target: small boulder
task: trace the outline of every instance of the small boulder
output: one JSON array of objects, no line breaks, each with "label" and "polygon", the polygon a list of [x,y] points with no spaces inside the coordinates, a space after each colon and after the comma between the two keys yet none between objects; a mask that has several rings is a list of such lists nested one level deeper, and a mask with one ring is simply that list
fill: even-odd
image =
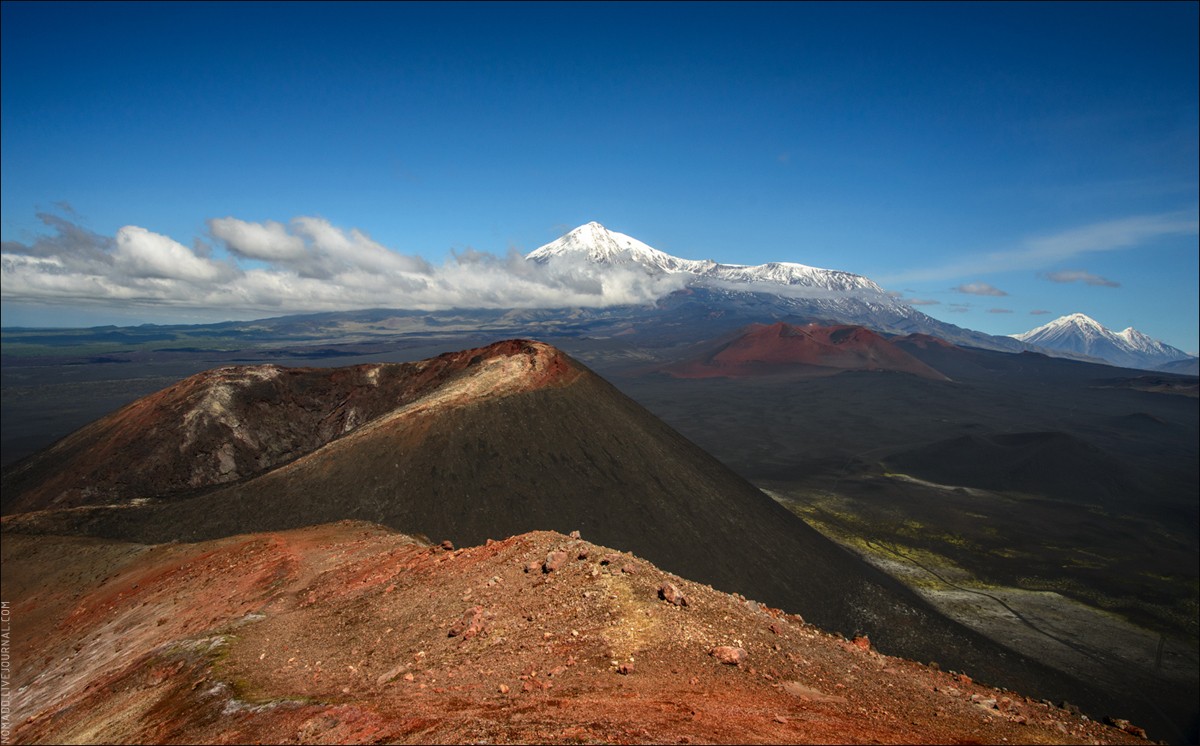
[{"label": "small boulder", "polygon": [[453,551],[454,547],[453,543],[449,540],[445,540],[441,542],[440,547],[444,550],[449,551]]},{"label": "small boulder", "polygon": [[659,587],[658,592],[659,598],[676,606],[687,606],[687,599],[678,587],[671,583],[665,583]]},{"label": "small boulder", "polygon": [[1106,720],[1109,724],[1126,733],[1141,738],[1147,738],[1146,732],[1142,727],[1132,724],[1128,719],[1107,717]]},{"label": "small boulder", "polygon": [[525,565],[524,572],[527,573],[531,573],[539,571],[542,567],[542,563],[535,560],[530,562]]},{"label": "small boulder", "polygon": [[710,651],[710,655],[717,659],[721,663],[727,665],[739,665],[746,659],[748,654],[743,648],[728,646],[717,646]]},{"label": "small boulder", "polygon": [[581,535],[579,531],[578,530],[574,530],[570,532],[569,537],[573,539],[580,539]]},{"label": "small boulder", "polygon": [[451,627],[448,632],[447,637],[453,637],[460,636],[464,639],[469,639],[477,635],[482,629],[482,621],[483,607],[476,605],[466,610],[460,618]]},{"label": "small boulder", "polygon": [[857,648],[864,651],[869,651],[871,648],[871,643],[868,636],[862,635],[863,636],[858,636],[853,639],[852,644]]},{"label": "small boulder", "polygon": [[631,663],[622,663],[617,667],[617,672],[622,675],[628,675],[634,672],[634,665]]},{"label": "small boulder", "polygon": [[567,561],[568,556],[566,552],[561,550],[549,552],[543,566],[543,572],[549,573],[559,569],[563,563]]}]

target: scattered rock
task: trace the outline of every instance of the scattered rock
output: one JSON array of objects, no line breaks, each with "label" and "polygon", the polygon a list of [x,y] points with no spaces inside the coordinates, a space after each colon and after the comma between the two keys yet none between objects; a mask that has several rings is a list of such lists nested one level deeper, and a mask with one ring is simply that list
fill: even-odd
[{"label": "scattered rock", "polygon": [[621,558],[620,554],[615,553],[611,553],[603,556],[600,560],[600,565],[607,565],[612,564],[618,562]]},{"label": "scattered rock", "polygon": [[574,530],[570,532],[569,537],[573,539],[580,539],[581,535],[579,531],[578,530]]},{"label": "scattered rock", "polygon": [[499,684],[498,691],[502,694],[507,694],[510,690],[507,684]]},{"label": "scattered rock", "polygon": [[531,573],[539,571],[543,565],[537,561],[532,561],[527,563],[524,569],[524,573]]},{"label": "scattered rock", "polygon": [[859,649],[865,651],[869,651],[871,648],[871,643],[868,636],[862,635],[863,636],[858,636],[853,639],[852,644]]},{"label": "scattered rock", "polygon": [[457,622],[453,624],[449,630],[447,636],[452,637],[461,636],[464,640],[472,638],[482,631],[482,621],[481,621],[483,610],[481,606],[476,605],[466,610]]},{"label": "scattered rock", "polygon": [[566,562],[568,557],[565,551],[558,550],[549,553],[543,565],[543,572],[548,573],[558,570],[563,563]]},{"label": "scattered rock", "polygon": [[971,702],[985,709],[998,709],[997,704],[997,700],[994,698],[987,698],[980,694],[972,694],[970,698]]},{"label": "scattered rock", "polygon": [[677,586],[672,583],[665,583],[659,587],[658,592],[659,598],[676,606],[688,606],[687,599]]},{"label": "scattered rock", "polygon": [[844,696],[835,694],[828,694],[819,690],[796,681],[784,681],[780,687],[789,694],[809,701],[845,703],[847,700]]},{"label": "scattered rock", "polygon": [[376,683],[381,686],[397,677],[405,669],[405,664],[399,664],[377,678]]},{"label": "scattered rock", "polygon": [[590,556],[590,552],[588,548],[584,547],[579,549],[577,556],[577,559],[582,560],[586,560]]},{"label": "scattered rock", "polygon": [[782,628],[778,624],[773,622],[769,625],[769,629],[773,634],[778,635],[782,635]]},{"label": "scattered rock", "polygon": [[631,663],[622,663],[617,667],[617,672],[622,675],[628,675],[634,672],[634,665]]},{"label": "scattered rock", "polygon": [[1143,738],[1147,738],[1146,731],[1142,728],[1133,724],[1128,719],[1119,718],[1105,717],[1106,722],[1124,732],[1133,736]]},{"label": "scattered rock", "polygon": [[627,564],[621,567],[621,572],[624,574],[631,574],[629,575],[635,574],[635,568],[631,565]]},{"label": "scattered rock", "polygon": [[717,659],[720,663],[728,665],[740,665],[747,657],[747,653],[743,648],[728,646],[718,646],[710,650],[710,655]]},{"label": "scattered rock", "polygon": [[453,551],[454,547],[453,543],[449,540],[443,540],[440,545],[441,549],[448,551]]},{"label": "scattered rock", "polygon": [[788,721],[787,717],[779,715],[774,717],[775,722],[783,724],[786,724]]}]

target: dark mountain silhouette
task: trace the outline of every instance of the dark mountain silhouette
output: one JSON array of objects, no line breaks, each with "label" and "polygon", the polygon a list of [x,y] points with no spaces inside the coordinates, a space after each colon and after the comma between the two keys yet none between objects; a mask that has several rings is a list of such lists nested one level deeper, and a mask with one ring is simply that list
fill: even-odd
[{"label": "dark mountain silhouette", "polygon": [[755,324],[739,331],[733,338],[721,342],[693,358],[664,367],[663,371],[678,378],[697,378],[720,377],[734,378],[785,373],[834,373],[846,370],[889,371],[906,373],[935,380],[947,380],[945,376],[896,346],[880,335],[861,326],[845,325],[824,326],[815,324],[800,326],[779,322],[769,325]]},{"label": "dark mountain silhouette", "polygon": [[[594,541],[636,553],[666,570],[797,613],[823,628],[849,635],[868,634],[879,650],[968,672],[977,679],[1040,696],[1072,700],[1099,714],[1123,711],[1124,702],[1006,649],[936,613],[925,601],[893,579],[838,547],[596,375],[554,348],[536,342],[507,341],[418,363],[379,367],[374,379],[397,397],[388,407],[383,393],[367,395],[333,381],[371,376],[370,368],[300,373],[286,385],[264,385],[246,370],[213,372],[129,406],[57,444],[65,476],[51,470],[52,456],[41,453],[5,472],[3,489],[14,507],[49,508],[68,501],[82,507],[9,515],[3,529],[20,533],[80,534],[150,543],[202,540],[250,532],[288,529],[345,519],[365,520],[459,544],[476,544],[537,529],[583,532]],[[211,469],[198,478],[175,455],[195,426],[211,440],[197,452],[201,461],[252,435],[266,471],[222,485]],[[120,473],[133,465],[148,476],[161,468],[170,488],[160,492],[120,482]],[[337,397],[351,398],[374,417],[348,430],[349,411]],[[271,440],[270,423],[287,433],[273,449],[261,446]],[[120,449],[109,447],[106,433],[122,433]],[[173,405],[216,399],[222,407]],[[84,489],[97,474],[108,475],[91,493]],[[229,392],[230,382],[252,380],[237,392]],[[325,389],[334,400],[311,393]]]}]

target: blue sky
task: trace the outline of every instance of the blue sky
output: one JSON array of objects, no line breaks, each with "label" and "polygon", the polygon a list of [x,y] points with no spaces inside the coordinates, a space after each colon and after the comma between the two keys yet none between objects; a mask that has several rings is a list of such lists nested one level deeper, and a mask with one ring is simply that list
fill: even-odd
[{"label": "blue sky", "polygon": [[[789,261],[865,274],[939,319],[991,333],[1021,332],[1065,313],[1084,312],[1116,331],[1130,325],[1193,354],[1199,349],[1197,3],[667,4],[85,4],[3,3],[0,171],[5,326],[195,321],[275,315],[278,311],[333,307],[383,290],[340,284],[454,265],[440,275],[448,284],[468,273],[450,252],[486,251],[493,274],[511,249],[524,253],[591,219],[678,256],[741,263]],[[264,254],[234,256],[212,221],[229,218],[267,234],[327,247],[342,269],[300,276]]]}]

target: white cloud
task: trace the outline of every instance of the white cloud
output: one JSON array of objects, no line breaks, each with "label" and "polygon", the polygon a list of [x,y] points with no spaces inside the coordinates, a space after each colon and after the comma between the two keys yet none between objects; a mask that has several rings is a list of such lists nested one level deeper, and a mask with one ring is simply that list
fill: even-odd
[{"label": "white cloud", "polygon": [[4,242],[0,263],[4,302],[25,303],[160,307],[203,310],[225,309],[244,318],[257,312],[284,313],[346,310],[371,307],[435,310],[451,308],[526,308],[650,303],[684,284],[679,276],[654,276],[636,267],[615,267],[599,271],[587,262],[544,265],[528,262],[515,249],[502,256],[473,250],[461,251],[439,266],[388,249],[357,229],[343,230],[317,217],[299,217],[286,224],[270,221],[255,223],[228,217],[209,220],[210,234],[230,252],[224,262],[202,255],[171,238],[137,226],[125,226],[112,238],[94,234],[58,216],[41,216],[51,231],[30,243]]},{"label": "white cloud", "polygon": [[133,278],[154,278],[180,280],[190,282],[209,282],[233,273],[231,268],[198,256],[191,250],[166,236],[152,232],[137,226],[125,226],[118,230],[116,237],[116,247],[113,253],[115,268]]},{"label": "white cloud", "polygon": [[211,234],[222,242],[235,254],[242,257],[267,261],[294,261],[303,257],[305,249],[303,239],[290,235],[282,224],[269,220],[263,223],[251,223],[231,217],[210,219],[208,223]]}]

